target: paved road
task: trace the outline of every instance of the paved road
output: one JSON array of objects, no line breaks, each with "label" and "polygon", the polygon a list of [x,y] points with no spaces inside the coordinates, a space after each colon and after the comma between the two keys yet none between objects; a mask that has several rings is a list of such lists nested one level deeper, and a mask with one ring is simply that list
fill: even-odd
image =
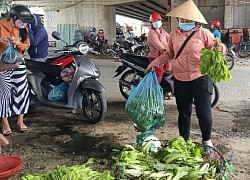
[{"label": "paved road", "polygon": [[[228,108],[237,107],[250,109],[250,66],[247,66],[247,64],[241,65],[237,63],[231,71],[232,79],[230,82],[221,82],[217,84],[219,88],[220,94],[220,99],[218,105],[222,108]],[[106,88],[106,96],[108,101],[125,101],[119,91],[118,85],[118,81],[119,77],[117,78],[113,78],[115,70],[121,63],[118,61],[111,59],[93,59],[100,69],[102,74],[100,80]],[[250,61],[250,57],[248,60]]]}]

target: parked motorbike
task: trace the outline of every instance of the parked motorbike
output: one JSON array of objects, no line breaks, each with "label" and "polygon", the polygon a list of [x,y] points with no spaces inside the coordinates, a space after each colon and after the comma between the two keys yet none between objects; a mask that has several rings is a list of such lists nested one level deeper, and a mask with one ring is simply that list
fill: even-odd
[{"label": "parked motorbike", "polygon": [[[130,93],[131,89],[131,85],[138,85],[141,80],[145,75],[144,70],[148,67],[149,63],[149,61],[147,57],[138,56],[125,53],[126,54],[121,54],[119,57],[122,62],[122,66],[121,64],[116,70],[116,73],[114,77],[118,77],[120,74],[121,76],[119,80],[119,89],[122,95],[125,99],[127,99]],[[170,74],[164,73],[161,85],[162,88],[164,93],[170,93],[174,96],[174,83],[172,74]],[[213,94],[212,96],[211,107],[214,107],[217,103],[219,99],[219,92],[218,88],[214,82],[213,84]]]},{"label": "parked motorbike", "polygon": [[242,41],[244,42],[240,42],[238,45],[237,50],[239,56],[243,58],[245,58],[249,56],[250,52],[250,41]]},{"label": "parked motorbike", "polygon": [[[66,46],[62,50],[56,51],[62,54],[57,57],[50,58],[45,62],[40,62],[32,61],[26,58],[27,73],[27,77],[31,93],[31,105],[36,101],[42,105],[54,108],[74,110],[78,110],[81,109],[85,117],[84,121],[92,124],[100,122],[105,117],[107,110],[107,104],[105,96],[105,89],[103,85],[97,80],[101,74],[99,69],[92,60],[85,56],[93,50],[84,42],[77,42],[72,45],[68,45],[65,41],[62,40],[58,32],[54,31],[52,35],[56,40],[60,40],[66,43]],[[53,88],[64,82],[61,77],[61,72],[66,68],[74,68],[74,74],[71,81],[69,83],[69,87],[67,91],[67,95],[66,100],[62,102],[52,101],[48,100],[48,95]]]},{"label": "parked motorbike", "polygon": [[228,46],[227,44],[228,52],[225,57],[227,62],[227,66],[230,71],[234,66],[236,60],[238,60],[238,57],[236,55],[234,50],[235,50],[237,45],[235,44],[228,44]]},{"label": "parked motorbike", "polygon": [[146,46],[144,46],[140,40],[140,38],[134,38],[134,42],[131,48],[129,49],[125,49],[124,44],[125,43],[120,41],[118,42],[119,41],[114,41],[113,45],[112,45],[110,50],[111,52],[111,54],[114,59],[118,59],[120,54],[124,53],[125,52],[130,54],[134,54],[140,56],[147,56],[147,50]]},{"label": "parked motorbike", "polygon": [[89,46],[95,50],[93,51],[96,51],[100,53],[101,54],[106,56],[111,54],[110,47],[108,47],[107,41],[96,40],[96,38],[93,38],[95,39],[89,42]]}]

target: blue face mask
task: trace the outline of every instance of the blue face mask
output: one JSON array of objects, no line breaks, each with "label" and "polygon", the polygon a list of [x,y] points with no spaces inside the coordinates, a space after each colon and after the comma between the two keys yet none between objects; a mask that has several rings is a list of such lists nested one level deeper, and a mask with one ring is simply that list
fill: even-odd
[{"label": "blue face mask", "polygon": [[179,26],[182,30],[187,31],[188,31],[194,28],[195,27],[195,23],[180,23],[179,21]]},{"label": "blue face mask", "polygon": [[152,25],[155,29],[159,29],[162,25],[162,21],[160,20],[158,21],[156,21],[152,23]]}]

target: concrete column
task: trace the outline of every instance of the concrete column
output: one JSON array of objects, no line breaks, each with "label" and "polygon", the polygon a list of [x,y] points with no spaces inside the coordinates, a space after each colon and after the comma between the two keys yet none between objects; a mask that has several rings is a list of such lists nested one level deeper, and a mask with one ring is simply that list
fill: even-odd
[{"label": "concrete column", "polygon": [[45,21],[48,23],[44,25],[47,30],[49,35],[49,40],[53,40],[52,36],[51,38],[51,33],[57,29],[57,25],[60,24],[79,24],[85,36],[88,36],[89,33],[91,28],[95,27],[97,30],[102,29],[104,30],[105,35],[109,42],[111,44],[115,38],[115,29],[116,25],[115,18],[115,7],[113,6],[108,6],[104,4],[101,4],[104,2],[92,2],[88,1],[86,2],[80,3],[70,7],[64,8],[66,9],[56,10],[45,10]]},{"label": "concrete column", "polygon": [[233,27],[234,17],[234,13],[233,8],[234,10],[233,3],[234,0],[225,0],[225,9],[224,22],[224,26],[225,28],[229,28]]}]

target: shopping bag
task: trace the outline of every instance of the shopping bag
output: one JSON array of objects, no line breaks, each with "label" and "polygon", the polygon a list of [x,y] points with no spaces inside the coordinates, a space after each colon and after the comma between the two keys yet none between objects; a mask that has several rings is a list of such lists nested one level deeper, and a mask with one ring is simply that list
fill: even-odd
[{"label": "shopping bag", "polygon": [[60,84],[59,85],[54,87],[49,93],[48,95],[48,99],[51,101],[62,102],[66,101],[67,97],[67,92],[69,87],[69,83],[65,82],[64,82]]},{"label": "shopping bag", "polygon": [[153,131],[163,126],[165,122],[165,113],[164,106],[163,93],[162,89],[158,83],[157,77],[155,72],[149,72],[141,81],[138,85],[137,87],[133,86],[125,106],[125,109],[129,117],[141,131]]},{"label": "shopping bag", "polygon": [[7,47],[3,53],[2,52],[1,59],[0,58],[1,62],[8,64],[13,64],[18,63],[23,61],[23,60],[16,50],[13,47],[11,43],[8,48]]}]

